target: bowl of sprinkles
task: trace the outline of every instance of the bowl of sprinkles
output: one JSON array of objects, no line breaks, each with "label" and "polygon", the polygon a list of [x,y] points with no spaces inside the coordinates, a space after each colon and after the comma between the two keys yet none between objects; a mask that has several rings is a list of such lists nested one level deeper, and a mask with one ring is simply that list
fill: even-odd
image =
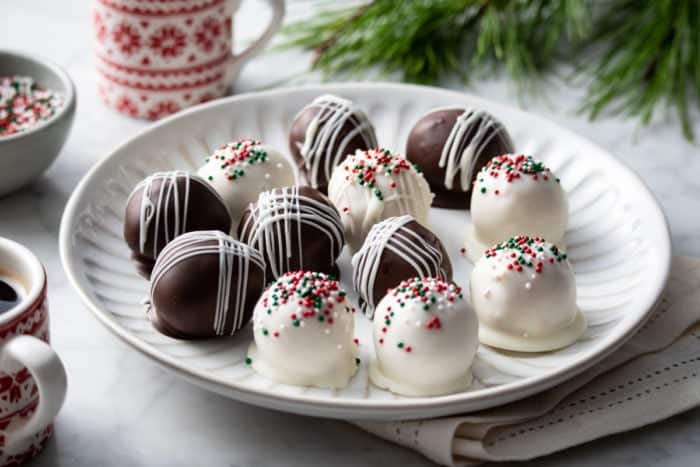
[{"label": "bowl of sprinkles", "polygon": [[42,174],[56,158],[64,144],[71,127],[76,107],[74,86],[67,73],[55,64],[36,57],[10,51],[0,50],[0,196],[5,195],[27,184]]}]

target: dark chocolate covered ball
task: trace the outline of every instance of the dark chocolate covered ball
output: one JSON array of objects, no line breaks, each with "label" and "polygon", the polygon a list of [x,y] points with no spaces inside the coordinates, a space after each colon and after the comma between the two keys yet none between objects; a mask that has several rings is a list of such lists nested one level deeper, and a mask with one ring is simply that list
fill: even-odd
[{"label": "dark chocolate covered ball", "polygon": [[308,185],[319,190],[323,193],[327,193],[327,185],[334,168],[341,163],[348,154],[353,154],[357,150],[367,150],[378,146],[374,128],[365,113],[351,101],[332,95],[324,95],[319,97],[300,111],[295,118],[290,129],[289,144],[291,153],[300,170],[301,177]]},{"label": "dark chocolate covered ball", "polygon": [[371,319],[374,313],[374,308],[385,295],[388,289],[394,287],[404,280],[416,277],[435,277],[448,281],[452,280],[452,265],[441,241],[437,236],[410,216],[406,215],[398,217],[391,217],[373,226],[365,240],[363,246],[352,258],[353,270],[353,286],[359,297],[359,303],[364,313]]},{"label": "dark chocolate covered ball", "polygon": [[306,186],[296,186],[277,189],[261,193],[256,203],[252,203],[244,212],[238,230],[239,239],[261,252],[266,262],[268,280],[276,279],[285,273],[291,271],[303,270],[338,275],[336,261],[345,243],[343,229],[339,213],[327,197],[317,190]]},{"label": "dark chocolate covered ball", "polygon": [[406,158],[420,166],[435,195],[433,206],[460,209],[468,209],[470,204],[472,184],[479,170],[495,156],[512,153],[514,149],[511,138],[504,126],[490,114],[481,110],[466,108],[446,108],[432,111],[422,117],[412,129],[407,140]]},{"label": "dark chocolate covered ball", "polygon": [[141,275],[148,278],[159,253],[173,239],[186,232],[200,230],[220,230],[228,234],[231,227],[230,216],[222,200],[210,186],[201,178],[183,171],[174,171],[153,174],[140,182],[134,189],[127,200],[124,224],[124,237],[132,253],[131,257]]},{"label": "dark chocolate covered ball", "polygon": [[149,319],[158,331],[171,337],[182,339],[193,339],[232,335],[250,320],[254,307],[264,288],[265,282],[265,269],[263,257],[258,251],[220,231],[194,231],[181,235],[167,245],[160,254],[153,269],[151,284],[151,307],[148,313]]}]

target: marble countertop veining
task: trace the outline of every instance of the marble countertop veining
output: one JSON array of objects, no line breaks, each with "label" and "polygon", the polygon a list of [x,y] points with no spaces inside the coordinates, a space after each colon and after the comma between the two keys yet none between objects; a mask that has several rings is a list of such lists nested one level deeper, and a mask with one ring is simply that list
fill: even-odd
[{"label": "marble countertop veining", "polygon": [[[65,405],[56,421],[56,435],[32,466],[212,465],[247,466],[295,465],[395,465],[418,466],[431,464],[419,455],[387,443],[340,421],[312,419],[245,405],[205,391],[171,375],[125,345],[94,320],[68,282],[58,257],[57,238],[60,219],[67,198],[85,172],[113,147],[146,126],[145,122],[130,120],[103,107],[97,100],[91,51],[89,2],[85,0],[3,0],[0,18],[0,46],[48,56],[66,68],[78,87],[78,109],[73,131],[58,160],[42,178],[21,191],[0,200],[0,235],[20,240],[38,254],[48,270],[53,344],[65,362],[70,386]],[[672,116],[655,122],[647,129],[641,129],[635,120],[612,118],[591,123],[574,111],[582,86],[568,83],[548,90],[549,99],[527,102],[526,109],[546,116],[598,142],[638,172],[661,201],[672,227],[674,253],[700,256],[700,176],[700,148],[683,140]],[[685,466],[695,464],[700,437],[700,408],[666,421],[631,433],[615,436],[521,465],[586,467],[600,464],[634,466]],[[256,59],[244,71],[237,86],[238,93],[264,87],[305,70],[309,58],[299,52],[271,53]],[[513,91],[503,79],[496,78],[468,90],[501,102],[513,102]],[[257,21],[240,21],[242,17],[258,14],[245,7],[236,22],[243,35],[253,33],[245,29]],[[289,13],[297,15],[306,3],[292,3]],[[285,75],[273,76],[269,70],[284,70]],[[318,79],[308,75],[303,81]],[[699,118],[695,125],[700,136]]]}]

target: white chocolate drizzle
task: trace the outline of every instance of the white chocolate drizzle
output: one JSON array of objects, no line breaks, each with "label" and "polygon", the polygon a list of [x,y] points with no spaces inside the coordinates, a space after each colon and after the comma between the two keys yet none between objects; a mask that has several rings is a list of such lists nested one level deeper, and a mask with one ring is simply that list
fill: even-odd
[{"label": "white chocolate drizzle", "polygon": [[[304,142],[300,149],[300,153],[303,157],[309,183],[314,188],[319,188],[319,172],[322,168],[326,180],[330,179],[333,170],[346,156],[346,149],[352,139],[359,135],[363,141],[364,149],[370,149],[378,146],[374,128],[365,113],[351,101],[332,95],[323,95],[318,97],[310,104],[304,108],[302,112],[312,107],[321,108],[307,127]],[[344,137],[339,136],[348,121],[352,127]]]},{"label": "white chocolate drizzle", "polygon": [[[247,244],[263,253],[274,279],[295,268],[304,269],[304,250],[302,232],[303,226],[310,226],[325,236],[330,241],[329,263],[334,264],[344,244],[343,229],[339,214],[333,206],[307,196],[301,195],[297,186],[293,186],[261,193],[242,228],[241,237]],[[295,252],[300,264],[296,267],[290,264]],[[296,230],[297,245],[293,244],[292,230]]]},{"label": "white chocolate drizzle", "polygon": [[[471,182],[479,157],[489,143],[496,137],[501,137],[505,142],[506,146],[512,148],[513,144],[504,126],[490,114],[482,110],[465,108],[464,112],[458,116],[443,147],[439,163],[439,168],[445,168],[445,175],[444,184],[446,189],[451,190],[459,172],[459,182],[461,190],[465,192],[471,190]],[[465,137],[471,135],[470,139]]]},{"label": "white chocolate drizzle", "polygon": [[[443,252],[428,242],[417,233],[405,226],[415,220],[411,215],[406,215],[398,217],[391,217],[373,226],[361,248],[352,258],[353,271],[353,287],[362,299],[362,308],[367,317],[372,319],[374,312],[374,287],[384,251],[388,250],[396,254],[411,266],[416,272],[415,276],[423,278],[428,277],[438,277],[444,280],[449,280],[448,274],[443,267]],[[407,278],[398,278],[397,284],[402,280]]]},{"label": "white chocolate drizzle", "polygon": [[[187,216],[189,201],[191,177],[189,173],[184,171],[172,171],[155,173],[140,182],[133,191],[132,195],[142,188],[139,218],[139,253],[144,254],[148,238],[152,237],[153,246],[152,257],[156,257],[158,253],[158,237],[160,228],[162,223],[166,243],[185,232],[187,225]],[[184,194],[181,201],[178,186],[178,179],[184,179]],[[174,214],[172,219],[167,218],[170,206]],[[156,181],[161,181],[156,192],[153,186]]]},{"label": "white chocolate drizzle", "polygon": [[[165,247],[157,261],[152,273],[151,288],[151,298],[162,277],[179,264],[190,258],[202,255],[218,255],[219,265],[216,304],[212,319],[212,329],[216,335],[225,335],[229,312],[233,312],[232,324],[229,336],[242,327],[247,299],[247,283],[252,263],[264,273],[265,267],[262,255],[256,250],[241,242],[235,240],[226,234],[219,231],[194,231],[179,236]],[[231,298],[235,301],[231,307]],[[198,280],[195,276],[190,280]]]}]

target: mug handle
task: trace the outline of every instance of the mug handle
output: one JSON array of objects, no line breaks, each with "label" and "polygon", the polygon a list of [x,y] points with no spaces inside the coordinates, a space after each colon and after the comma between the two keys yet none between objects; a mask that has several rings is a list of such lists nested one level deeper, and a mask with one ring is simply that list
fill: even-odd
[{"label": "mug handle", "polygon": [[27,335],[20,335],[10,340],[0,351],[0,370],[10,373],[19,371],[25,366],[34,379],[38,389],[39,402],[35,412],[24,424],[13,430],[8,430],[5,434],[5,445],[8,446],[15,442],[26,438],[38,432],[51,423],[56,416],[64,402],[67,388],[67,378],[63,364],[53,349],[45,342],[33,336]]},{"label": "mug handle", "polygon": [[237,63],[237,69],[260,52],[269,42],[282,26],[282,22],[285,14],[285,0],[266,0],[272,9],[272,17],[267,27],[260,37],[255,40],[247,49],[238,54],[233,54],[233,58]]}]

